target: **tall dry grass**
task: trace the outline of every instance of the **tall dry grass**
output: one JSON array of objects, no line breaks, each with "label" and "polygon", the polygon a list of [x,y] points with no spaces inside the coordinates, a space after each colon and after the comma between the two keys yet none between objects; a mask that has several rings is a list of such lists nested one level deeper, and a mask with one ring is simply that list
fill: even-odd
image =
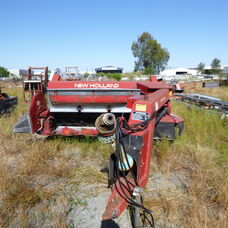
[{"label": "tall dry grass", "polygon": [[191,88],[187,87],[186,86],[185,92],[188,93],[198,93],[207,95],[217,97],[227,102],[228,102],[228,87],[225,87],[209,88],[202,87],[201,82],[199,85],[198,83],[198,87],[197,85],[193,90]]},{"label": "tall dry grass", "polygon": [[[228,227],[228,136],[228,124],[227,120],[222,120],[220,115],[214,113],[210,113],[205,110],[199,110],[195,108],[189,109],[183,104],[173,102],[173,112],[181,116],[185,119],[185,129],[183,134],[172,143],[168,141],[161,141],[155,144],[154,152],[157,162],[157,171],[165,174],[170,174],[186,176],[182,180],[184,187],[180,193],[177,188],[171,198],[169,190],[160,197],[147,198],[146,203],[153,211],[160,211],[156,216],[157,221],[161,216],[168,221],[175,224],[175,226],[192,227]],[[184,181],[186,178],[188,181]],[[227,96],[227,94],[222,95]]]},{"label": "tall dry grass", "polygon": [[[12,134],[12,127],[27,109],[29,107],[22,101],[22,88],[6,88],[6,93],[19,96],[19,104],[11,115],[1,117],[0,124],[0,227],[41,227],[49,225],[51,227],[67,227],[67,221],[68,211],[73,207],[77,207],[79,201],[75,197],[77,191],[80,191],[80,186],[84,184],[98,185],[100,189],[106,187],[106,175],[99,171],[106,163],[110,152],[108,148],[93,139],[87,139],[54,137],[44,141],[32,141],[29,134]],[[227,171],[228,157],[228,126],[226,120],[221,120],[218,115],[195,109],[189,109],[183,104],[173,103],[173,112],[185,118],[185,130],[182,136],[172,143],[168,141],[162,141],[155,144],[153,155],[152,175],[157,172],[164,176],[171,173],[186,176],[187,180],[182,191],[176,189],[172,196],[159,189],[159,195],[146,199],[146,205],[153,209],[156,220],[166,220],[178,227],[228,227],[227,217],[228,211],[228,175]],[[227,91],[222,89],[218,94],[223,98],[227,97]],[[211,93],[207,95],[217,95]]]},{"label": "tall dry grass", "polygon": [[30,226],[41,227],[50,223],[52,227],[67,227],[67,212],[68,208],[75,196],[75,193],[80,185],[86,183],[106,186],[106,175],[100,172],[100,168],[108,159],[109,150],[105,145],[101,145],[97,140],[86,138],[71,138],[55,137],[42,141],[34,141],[29,134],[13,134],[12,127],[17,121],[28,109],[28,104],[23,102],[22,93],[22,88],[5,88],[5,92],[12,96],[17,96],[19,102],[17,106],[10,115],[2,116],[0,120],[0,154],[1,158],[0,163],[0,227],[32,227]]}]

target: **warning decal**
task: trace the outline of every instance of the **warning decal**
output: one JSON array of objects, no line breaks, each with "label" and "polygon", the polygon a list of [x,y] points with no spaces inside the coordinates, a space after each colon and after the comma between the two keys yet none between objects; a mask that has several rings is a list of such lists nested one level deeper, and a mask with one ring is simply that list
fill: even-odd
[{"label": "warning decal", "polygon": [[146,110],[146,106],[147,108],[146,104],[136,104],[136,111],[141,111],[145,112]]},{"label": "warning decal", "polygon": [[143,121],[147,120],[149,117],[149,113],[143,112],[133,112],[132,115],[132,120],[136,120]]}]

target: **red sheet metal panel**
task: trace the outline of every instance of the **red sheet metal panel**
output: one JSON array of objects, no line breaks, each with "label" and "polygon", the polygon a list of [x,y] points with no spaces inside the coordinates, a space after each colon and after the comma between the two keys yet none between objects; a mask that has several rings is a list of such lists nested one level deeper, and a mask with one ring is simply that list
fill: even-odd
[{"label": "red sheet metal panel", "polygon": [[167,115],[163,116],[161,120],[160,121],[160,122],[173,123],[179,124],[178,123],[184,122],[184,119],[174,114],[169,114],[171,115]]},{"label": "red sheet metal panel", "polygon": [[[53,80],[48,83],[48,89],[72,89],[125,89],[137,89],[137,85],[136,87],[137,82],[132,82],[106,81],[72,81],[58,80]],[[55,79],[58,77],[56,75]]]},{"label": "red sheet metal panel", "polygon": [[[118,181],[117,180],[116,187],[117,188],[114,188],[112,193],[109,199],[108,203],[104,212],[102,216],[102,219],[106,220],[107,219],[111,219],[119,216],[126,208],[128,204],[121,196],[122,195],[124,196]],[[132,190],[133,190],[135,186],[133,180],[128,178],[128,181],[133,184],[130,185]],[[124,184],[126,184],[126,181],[121,176],[120,181]],[[129,197],[130,197],[130,193],[128,192],[126,192],[128,196]]]},{"label": "red sheet metal panel", "polygon": [[[145,187],[148,181],[150,169],[150,159],[153,146],[153,138],[155,122],[155,116],[150,122],[147,128],[143,130],[133,134],[134,135],[142,136],[143,138],[142,148],[140,152],[137,168],[138,178],[137,176],[139,187]],[[128,124],[130,125],[142,122],[140,118],[140,113],[142,118],[146,112],[148,114],[148,118],[152,116],[155,110],[155,101],[151,95],[142,100],[135,101],[132,106],[132,110]],[[118,180],[117,183],[117,187],[113,191],[109,199],[108,205],[107,205],[105,213],[103,215],[103,219],[110,219],[112,215],[118,216],[125,210],[128,205],[124,198],[121,197],[121,191],[118,187]],[[166,97],[166,101],[162,101],[161,103],[168,101],[169,97],[167,95],[169,90],[165,90],[161,92],[157,91],[155,94],[156,99]],[[136,186],[133,184],[132,189]],[[139,114],[135,117],[135,113]]]},{"label": "red sheet metal panel", "polygon": [[141,92],[147,93],[152,92],[159,89],[167,89],[172,90],[172,86],[170,86],[170,85],[166,83],[161,81],[161,82],[154,83],[148,82],[138,82],[137,84],[137,88],[141,90],[143,91]]},{"label": "red sheet metal panel", "polygon": [[84,95],[77,96],[73,96],[69,95],[69,96],[64,95],[58,96],[60,95],[57,95],[53,96],[49,96],[52,104],[60,104],[64,105],[71,104],[83,104],[94,103],[100,104],[100,103],[104,104],[121,103],[126,103],[129,96],[94,96],[96,95],[90,96],[82,96]]},{"label": "red sheet metal panel", "polygon": [[40,115],[43,111],[47,110],[47,106],[45,98],[46,97],[42,94],[37,94],[33,96],[30,104],[29,113],[31,124],[32,129],[32,133],[38,132],[37,131],[41,126]]}]

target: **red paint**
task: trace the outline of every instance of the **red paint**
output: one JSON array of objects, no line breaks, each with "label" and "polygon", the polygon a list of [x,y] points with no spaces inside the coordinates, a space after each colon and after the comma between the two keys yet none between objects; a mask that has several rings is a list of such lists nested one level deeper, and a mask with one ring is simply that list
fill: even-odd
[{"label": "red paint", "polygon": [[49,96],[52,104],[62,104],[60,105],[69,104],[103,104],[122,103],[127,103],[127,99],[132,95],[126,96],[110,96],[98,96],[94,95],[90,96],[82,95],[52,95],[54,96]]},{"label": "red paint", "polygon": [[[121,189],[118,180],[116,183],[116,188],[114,188],[109,199],[108,203],[107,203],[105,211],[102,216],[102,219],[109,219],[111,218],[120,216],[121,214],[126,208],[128,204],[119,194],[124,195]],[[134,182],[134,181],[130,179],[127,180],[133,184],[133,186],[131,185],[130,185],[132,192],[134,188]],[[125,179],[121,177],[120,179],[122,183],[126,185]],[[130,194],[127,190],[126,192],[128,197],[130,197]],[[117,190],[118,188],[118,192]]]},{"label": "red paint", "polygon": [[76,130],[69,127],[64,127],[61,131],[61,133],[59,134],[66,136],[74,136],[78,135],[87,136],[96,136],[98,135],[98,131],[94,129],[91,129],[83,128],[80,130]]},{"label": "red paint", "polygon": [[156,83],[157,81],[157,76],[153,75],[154,76],[150,76],[150,80],[152,83]]},{"label": "red paint", "polygon": [[35,94],[32,98],[30,105],[29,112],[30,119],[31,123],[32,133],[35,133],[41,126],[40,115],[43,111],[47,110],[47,106],[45,98],[43,94]]},{"label": "red paint", "polygon": [[136,96],[129,97],[127,100],[126,108],[127,107],[128,108],[132,108],[133,103],[134,103],[138,100],[140,100],[144,98],[144,95],[134,95]]},{"label": "red paint", "polygon": [[66,127],[65,127],[61,130],[61,134],[67,136],[73,136],[77,135],[77,131],[73,129]]},{"label": "red paint", "polygon": [[176,115],[172,114],[168,115],[166,115],[163,117],[162,118],[160,121],[161,122],[172,123],[176,123],[177,124],[185,121],[184,120],[184,119]]},{"label": "red paint", "polygon": [[55,74],[52,79],[52,81],[57,81],[61,80],[61,76],[59,74]]},{"label": "red paint", "polygon": [[[60,80],[59,77],[57,81],[57,76],[55,76],[52,81],[48,82],[48,89],[91,89],[102,89],[103,86],[103,89],[137,89],[137,85],[136,87],[137,82],[132,82],[106,81],[70,81]],[[107,87],[107,85],[111,85],[109,84],[114,85],[111,87]]]},{"label": "red paint", "polygon": [[[121,103],[126,105],[126,107],[131,109],[130,116],[128,122],[129,125],[136,124],[142,121],[132,119],[133,115],[133,112],[144,112],[149,113],[150,116],[163,107],[167,107],[169,113],[161,119],[161,122],[176,123],[183,122],[183,119],[177,116],[170,114],[171,110],[170,97],[169,93],[172,89],[172,87],[166,83],[157,81],[156,77],[152,76],[148,82],[128,82],[106,81],[70,81],[62,80],[59,75],[54,75],[52,81],[48,83],[48,90],[54,91],[54,95],[49,96],[52,103],[60,105],[75,105],[75,109],[80,104],[110,104]],[[44,96],[43,94],[38,94],[33,97],[30,107],[30,117],[32,124],[32,129],[34,134],[41,126],[40,122],[43,117],[44,121],[44,127],[41,134],[48,135],[60,134],[67,136],[84,135],[93,136],[97,136],[98,132],[93,129],[82,128],[81,130],[76,130],[69,127],[65,127],[59,132],[52,128],[52,121],[54,121],[54,117],[48,111]],[[156,116],[154,116],[148,127],[134,134],[143,137],[143,145],[140,152],[137,169],[139,186],[145,187],[148,181],[150,170],[150,160],[153,147],[153,138]],[[126,201],[120,196],[115,188],[114,188],[108,202],[106,210],[103,216],[104,220],[110,218],[114,215],[118,217],[127,207]],[[87,90],[91,91],[99,90],[106,91],[119,90],[123,89],[139,89],[141,94],[142,95],[119,95],[115,96],[107,95],[96,95],[95,92],[92,96],[86,95],[59,95],[57,91],[76,91]],[[122,192],[117,181],[116,185],[119,191]],[[133,191],[134,186],[132,186]]]},{"label": "red paint", "polygon": [[52,127],[53,119],[55,119],[51,116],[47,117],[46,116],[46,120],[45,118],[42,131],[42,135],[51,136],[53,133],[53,125]]}]

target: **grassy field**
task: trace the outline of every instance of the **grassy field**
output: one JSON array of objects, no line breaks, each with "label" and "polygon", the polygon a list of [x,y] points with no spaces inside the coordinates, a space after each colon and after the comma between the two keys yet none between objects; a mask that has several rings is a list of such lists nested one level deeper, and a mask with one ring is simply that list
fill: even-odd
[{"label": "grassy field", "polygon": [[[75,192],[80,191],[80,186],[88,184],[95,186],[93,191],[87,192],[90,196],[106,189],[107,176],[99,171],[107,164],[110,151],[107,146],[100,144],[97,140],[56,137],[42,141],[36,141],[28,134],[12,134],[12,127],[27,109],[27,104],[22,102],[22,88],[6,88],[5,91],[11,95],[19,96],[19,104],[11,115],[1,117],[0,124],[0,227],[42,227],[48,223],[50,227],[68,227],[67,217],[72,207],[76,207],[81,203],[75,196]],[[173,102],[173,112],[185,118],[185,129],[183,134],[174,142],[165,141],[155,142],[151,165],[151,183],[147,189],[146,205],[153,210],[156,221],[163,220],[177,227],[228,227],[228,124],[227,120],[221,120],[219,115],[196,109],[189,109],[183,104]],[[181,175],[186,181],[180,189],[176,188],[171,196],[169,190],[158,189],[159,194],[153,194],[153,179],[158,173],[163,177],[170,175]],[[198,88],[196,92],[220,97],[228,101],[228,88],[205,89]],[[168,227],[161,225],[157,227]]]},{"label": "grassy field", "polygon": [[185,129],[183,134],[172,143],[165,141],[160,142],[155,145],[154,152],[156,160],[156,165],[153,173],[160,172],[165,175],[170,174],[179,174],[185,177],[183,183],[183,188],[181,192],[175,189],[176,192],[170,198],[170,192],[163,192],[162,197],[154,197],[146,200],[149,207],[156,211],[163,211],[170,222],[176,224],[180,224],[186,227],[228,227],[228,221],[227,217],[228,211],[228,124],[225,120],[221,120],[217,114],[208,113],[204,111],[192,109],[187,111],[185,104],[173,103],[173,112],[181,116],[185,119]]},{"label": "grassy field", "polygon": [[188,93],[196,93],[205,94],[211,96],[217,97],[227,102],[228,102],[228,88],[226,87],[209,88],[203,88],[201,84],[202,83],[198,83],[195,88],[187,87],[186,86],[185,92]]}]

